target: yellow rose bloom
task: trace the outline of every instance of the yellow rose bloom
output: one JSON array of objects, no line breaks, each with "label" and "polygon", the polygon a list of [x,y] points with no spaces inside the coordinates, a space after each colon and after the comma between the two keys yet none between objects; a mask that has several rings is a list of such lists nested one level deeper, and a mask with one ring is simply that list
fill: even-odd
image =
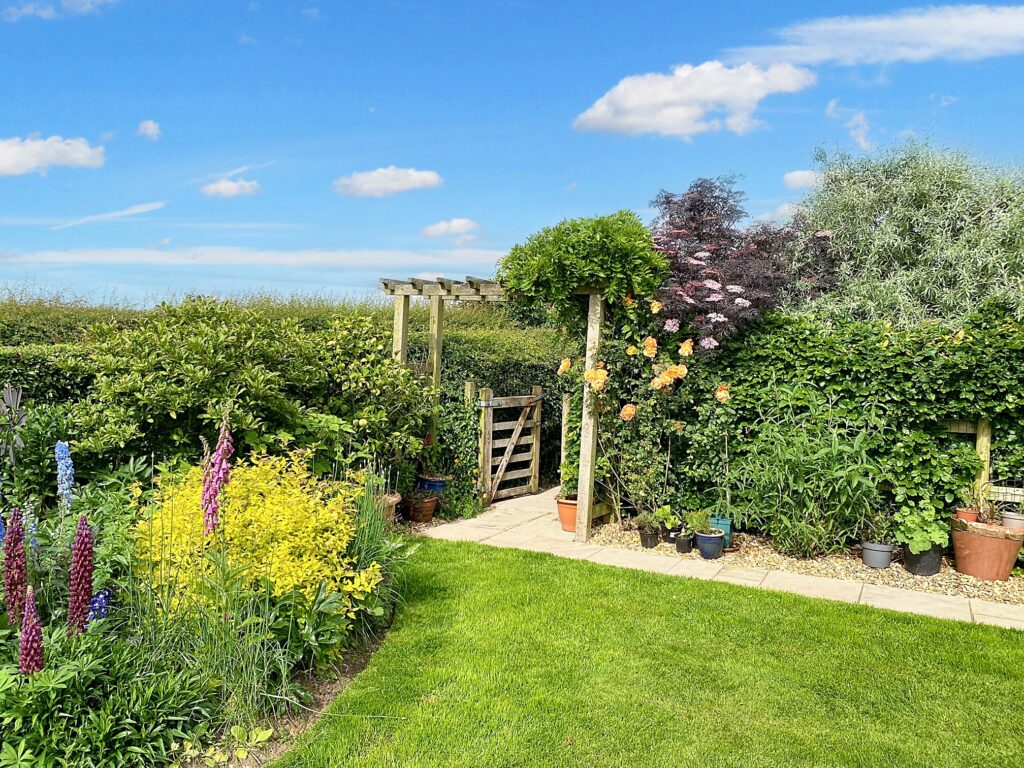
[{"label": "yellow rose bloom", "polygon": [[686,377],[688,373],[688,369],[686,365],[681,364],[677,364],[669,367],[664,373],[664,375],[674,380],[677,379],[681,379]]},{"label": "yellow rose bloom", "polygon": [[644,339],[643,344],[643,354],[649,358],[653,358],[657,355],[658,347],[657,340],[649,336]]},{"label": "yellow rose bloom", "polygon": [[630,345],[626,348],[625,353],[629,356],[634,356],[638,354],[639,350],[635,345]]},{"label": "yellow rose bloom", "polygon": [[605,386],[608,376],[608,372],[603,369],[591,369],[584,372],[584,380],[591,385],[592,390],[599,391]]},{"label": "yellow rose bloom", "polygon": [[659,391],[671,385],[673,380],[664,374],[660,374],[653,379],[651,383],[652,388]]},{"label": "yellow rose bloom", "polygon": [[620,412],[620,418],[624,421],[631,421],[636,416],[637,410],[637,405],[631,403],[624,405]]},{"label": "yellow rose bloom", "polygon": [[650,309],[653,314],[659,314],[663,307],[662,303],[656,300],[652,300],[650,303]]},{"label": "yellow rose bloom", "polygon": [[571,367],[572,363],[571,359],[567,357],[562,360],[560,365],[557,371],[557,375],[561,376],[568,372]]},{"label": "yellow rose bloom", "polygon": [[688,339],[680,344],[679,351],[679,355],[682,357],[688,357],[693,355],[694,344],[692,339]]},{"label": "yellow rose bloom", "polygon": [[720,403],[726,403],[731,397],[729,385],[725,384],[719,384],[714,395],[716,400]]}]

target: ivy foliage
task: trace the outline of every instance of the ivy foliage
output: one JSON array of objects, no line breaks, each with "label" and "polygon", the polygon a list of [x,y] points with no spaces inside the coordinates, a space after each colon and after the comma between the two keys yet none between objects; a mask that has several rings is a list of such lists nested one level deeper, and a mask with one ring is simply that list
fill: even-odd
[{"label": "ivy foliage", "polygon": [[617,303],[627,298],[648,299],[659,289],[667,271],[666,257],[654,249],[650,233],[633,212],[621,211],[608,216],[571,219],[539,231],[522,244],[514,246],[499,265],[498,277],[511,300],[524,308],[552,307],[560,319],[571,327],[577,327],[585,316],[585,298],[576,294],[583,289],[599,289],[607,301]]}]

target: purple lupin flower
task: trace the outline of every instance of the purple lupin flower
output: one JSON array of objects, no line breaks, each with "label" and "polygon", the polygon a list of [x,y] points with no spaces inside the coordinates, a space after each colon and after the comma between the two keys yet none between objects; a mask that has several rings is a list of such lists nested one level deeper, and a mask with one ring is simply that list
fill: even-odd
[{"label": "purple lupin flower", "polygon": [[204,514],[204,529],[207,536],[215,530],[219,520],[220,493],[223,486],[228,484],[230,477],[229,459],[234,450],[232,438],[226,419],[221,428],[217,445],[213,454],[208,457],[204,469],[202,503]]},{"label": "purple lupin flower", "polygon": [[88,618],[92,596],[94,561],[94,535],[84,513],[79,519],[72,547],[68,609],[67,618],[70,634],[74,635],[85,630]]},{"label": "purple lupin flower", "polygon": [[18,508],[12,508],[4,541],[4,589],[6,608],[11,625],[18,626],[25,600],[27,581],[24,534],[22,511]]},{"label": "purple lupin flower", "polygon": [[24,611],[24,617],[22,622],[19,646],[19,671],[25,675],[32,675],[42,671],[44,667],[44,653],[42,629],[36,606],[33,588],[29,587],[26,595]]}]

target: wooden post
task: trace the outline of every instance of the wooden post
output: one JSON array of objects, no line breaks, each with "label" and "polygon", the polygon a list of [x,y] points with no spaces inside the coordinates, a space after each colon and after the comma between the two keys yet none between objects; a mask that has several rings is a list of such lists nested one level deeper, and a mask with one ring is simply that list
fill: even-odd
[{"label": "wooden post", "polygon": [[[577,511],[575,541],[580,542],[588,542],[590,537],[593,512],[597,443],[597,416],[594,410],[594,398],[590,386],[585,383],[584,388],[577,503]],[[588,321],[586,347],[585,370],[591,370],[596,366],[604,314],[604,304],[601,294],[595,291],[589,297]]]},{"label": "wooden post", "polygon": [[476,395],[476,387],[475,382],[468,380],[464,384],[464,401],[467,407],[473,407]]},{"label": "wooden post", "polygon": [[[434,389],[434,402],[435,410],[439,405],[439,399],[441,380],[441,365],[444,303],[442,296],[430,296],[429,330],[428,335],[428,367],[430,372],[431,382]],[[437,420],[436,413],[431,422],[430,433],[432,443],[437,437]]]},{"label": "wooden post", "polygon": [[976,451],[982,463],[976,477],[976,482],[979,492],[983,490],[984,486],[990,482],[991,445],[991,425],[988,419],[982,418],[977,421],[976,428]]},{"label": "wooden post", "polygon": [[492,433],[493,411],[489,404],[493,396],[492,390],[488,388],[480,389],[480,411],[479,458],[479,478],[478,482],[480,494],[485,500],[489,500],[491,492]]},{"label": "wooden post", "polygon": [[560,458],[560,466],[566,462],[568,451],[568,439],[569,423],[571,408],[571,395],[563,393],[562,404],[561,439]]},{"label": "wooden post", "polygon": [[533,424],[531,433],[533,438],[530,463],[531,472],[529,485],[531,493],[538,493],[540,484],[541,442],[541,426],[544,388],[540,386],[532,386],[531,393],[538,399],[532,410],[532,417]]},{"label": "wooden post", "polygon": [[407,360],[409,317],[410,297],[406,295],[396,296],[394,300],[393,352],[393,359],[401,365],[405,365]]}]

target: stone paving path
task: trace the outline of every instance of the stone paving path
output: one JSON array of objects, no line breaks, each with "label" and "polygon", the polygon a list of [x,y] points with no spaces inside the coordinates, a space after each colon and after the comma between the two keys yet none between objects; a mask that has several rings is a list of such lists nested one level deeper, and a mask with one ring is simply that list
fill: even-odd
[{"label": "stone paving path", "polygon": [[423,535],[439,539],[472,541],[495,546],[545,552],[558,556],[585,560],[608,565],[790,592],[813,597],[866,605],[946,619],[989,624],[1024,630],[1024,606],[1003,604],[974,599],[932,594],[859,582],[798,574],[785,571],[723,565],[721,561],[694,560],[591,544],[576,543],[572,534],[561,530],[555,509],[556,488],[541,494],[498,502],[478,517],[445,524],[424,530]]}]

